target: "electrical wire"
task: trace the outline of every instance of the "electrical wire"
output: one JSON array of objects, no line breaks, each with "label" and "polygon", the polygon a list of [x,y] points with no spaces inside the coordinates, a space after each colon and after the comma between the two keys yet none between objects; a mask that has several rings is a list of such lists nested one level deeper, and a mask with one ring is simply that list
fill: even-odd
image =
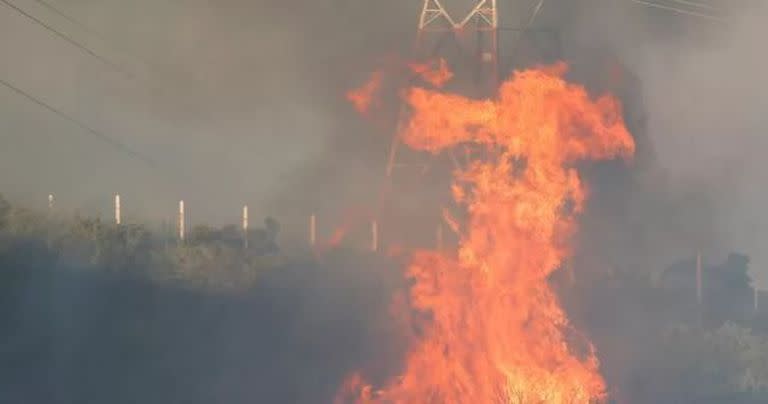
[{"label": "electrical wire", "polygon": [[120,151],[153,167],[158,169],[158,164],[151,158],[141,153],[136,151],[124,144],[101,132],[91,127],[77,119],[55,108],[49,104],[6,81],[0,78],[0,84],[29,100],[41,107],[53,113],[63,119],[77,126],[93,137],[109,145],[115,149]]},{"label": "electrical wire", "polygon": [[539,0],[531,16],[525,29],[526,30],[530,28],[533,24],[541,9],[544,3],[544,0]]},{"label": "electrical wire", "polygon": [[86,25],[78,21],[49,2],[44,0],[33,0],[34,2],[39,4],[43,7],[47,9],[60,17],[66,20],[70,23],[77,26],[83,30],[95,36],[99,37],[99,35]]},{"label": "electrical wire", "polygon": [[699,1],[683,0],[669,0],[669,1],[695,7],[707,9],[714,11],[719,11],[718,7],[713,6],[710,4],[703,3]]},{"label": "electrical wire", "polygon": [[720,17],[694,11],[691,11],[647,1],[641,0],[629,0],[629,1],[652,8],[656,8],[674,12],[677,13],[719,22],[725,22],[726,20]]},{"label": "electrical wire", "polygon": [[[32,0],[56,15],[57,15],[78,28],[97,39],[104,44],[112,48],[118,52],[136,59],[149,68],[152,73],[157,74],[157,69],[144,57],[128,51],[124,48],[116,45],[104,37],[101,33],[62,10],[48,1],[44,0]],[[143,81],[147,89],[153,93],[166,95],[169,93],[168,89],[162,88],[154,85],[145,79],[139,79]],[[184,107],[190,110],[195,109],[185,100],[176,102],[185,106]],[[130,72],[120,69],[120,71],[130,78],[136,78],[136,76]],[[61,34],[60,33],[46,26],[46,27],[57,34]],[[111,63],[113,67],[119,68],[121,67]],[[88,51],[82,47],[74,44],[83,50]],[[0,0],[4,3],[8,2],[5,0]],[[33,18],[29,15],[28,18]]]},{"label": "electrical wire", "polygon": [[126,71],[123,67],[107,58],[104,57],[98,54],[86,46],[76,41],[70,37],[52,27],[41,20],[35,17],[14,4],[6,0],[0,0],[4,4],[19,14],[36,23],[63,40],[114,69],[128,76],[133,76],[130,72]]},{"label": "electrical wire", "polygon": [[73,17],[69,14],[45,0],[31,0],[75,26],[86,33],[97,39],[104,44],[112,48],[118,52],[139,60],[145,64],[149,65],[150,63],[146,61],[146,59],[132,52],[127,51],[124,46],[120,46],[113,41],[108,40],[104,35],[97,30]]}]

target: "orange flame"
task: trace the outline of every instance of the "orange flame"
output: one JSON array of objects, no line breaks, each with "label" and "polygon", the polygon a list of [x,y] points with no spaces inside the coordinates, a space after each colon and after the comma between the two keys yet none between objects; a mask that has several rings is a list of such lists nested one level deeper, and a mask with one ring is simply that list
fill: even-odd
[{"label": "orange flame", "polygon": [[348,230],[347,226],[336,228],[328,242],[328,247],[338,247],[344,239],[347,234]]},{"label": "orange flame", "polygon": [[374,101],[374,98],[380,90],[382,85],[383,73],[380,71],[376,71],[371,74],[369,80],[362,86],[348,92],[346,97],[353,105],[357,111],[363,114],[367,114]]},{"label": "orange flame", "polygon": [[425,63],[413,63],[409,64],[410,70],[425,81],[437,88],[442,88],[453,76],[453,74],[448,67],[446,60],[441,58],[442,59],[437,60],[437,68],[433,67],[435,63],[434,61]]},{"label": "orange flame", "polygon": [[593,347],[587,340],[582,349],[575,349],[571,338],[574,334],[547,277],[559,268],[570,252],[569,241],[576,231],[575,215],[582,211],[587,192],[573,164],[579,161],[633,156],[634,143],[623,122],[619,103],[611,96],[592,100],[582,87],[564,82],[565,64],[517,72],[501,86],[497,99],[479,101],[412,87],[406,97],[414,113],[402,137],[410,147],[435,153],[462,144],[489,146],[492,151],[456,174],[454,186],[457,203],[466,208],[468,217],[455,258],[430,251],[415,252],[407,274],[414,282],[409,292],[412,309],[429,314],[406,359],[402,375],[376,390],[357,373],[348,378],[336,402],[381,403],[587,403],[605,398],[606,388]]},{"label": "orange flame", "polygon": [[[378,102],[377,98],[382,89],[384,74],[383,70],[378,70],[371,73],[366,83],[359,87],[348,92],[346,97],[358,112],[365,115],[369,113],[374,104]],[[452,78],[453,74],[444,59],[439,59],[423,63],[411,63],[407,65],[411,72],[436,88],[440,88]]]}]

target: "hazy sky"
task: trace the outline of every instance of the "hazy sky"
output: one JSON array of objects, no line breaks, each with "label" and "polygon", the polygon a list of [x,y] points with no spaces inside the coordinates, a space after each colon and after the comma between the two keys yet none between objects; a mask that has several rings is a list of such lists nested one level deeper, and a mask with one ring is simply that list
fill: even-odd
[{"label": "hazy sky", "polygon": [[[4,56],[0,65],[0,77],[29,92],[157,162],[157,168],[120,151],[9,91],[1,90],[3,125],[2,172],[0,183],[5,192],[43,201],[47,192],[55,192],[62,204],[71,199],[70,207],[97,208],[118,190],[124,194],[128,213],[134,200],[169,202],[182,197],[192,198],[201,218],[225,220],[217,211],[236,207],[245,200],[257,204],[302,163],[318,153],[331,130],[327,104],[343,100],[343,90],[333,99],[323,100],[317,89],[326,85],[329,66],[320,58],[315,65],[308,59],[320,52],[304,47],[329,38],[306,39],[310,27],[300,25],[301,20],[276,2],[219,2],[215,6],[207,2],[135,1],[131,2],[59,1],[52,3],[92,29],[88,32],[31,1],[17,0],[19,6],[129,71],[133,76],[123,74],[64,41],[4,5],[0,5],[0,51]],[[317,77],[306,74],[314,68]],[[323,83],[316,87],[309,79]],[[150,210],[138,209],[143,215]]]},{"label": "hazy sky", "polygon": [[[186,198],[194,222],[235,222],[242,203],[250,203],[253,217],[310,211],[321,204],[336,204],[337,190],[360,189],[380,176],[387,140],[370,134],[343,99],[346,90],[361,83],[380,57],[406,51],[412,43],[419,5],[417,0],[301,1],[256,0],[184,1],[49,0],[54,5],[88,28],[79,27],[33,0],[12,0],[14,4],[119,66],[123,73],[70,44],[0,2],[0,77],[107,135],[156,164],[151,165],[41,108],[4,87],[0,87],[0,191],[22,202],[42,207],[51,191],[62,208],[105,213],[115,192],[122,193],[125,214],[130,217],[170,217],[178,198]],[[768,222],[761,217],[768,198],[763,186],[767,87],[764,77],[766,59],[758,43],[766,36],[765,9],[731,1],[725,24],[643,7],[627,0],[553,0],[544,2],[539,24],[563,29],[566,56],[576,58],[593,50],[607,50],[618,55],[639,77],[647,110],[649,135],[667,181],[664,192],[695,193],[716,207],[708,213],[718,225],[719,248],[739,248],[754,257],[757,274],[768,260],[761,246],[768,236]],[[525,20],[536,1],[500,1],[502,25],[515,27]],[[502,53],[509,53],[515,42],[502,41]]]}]

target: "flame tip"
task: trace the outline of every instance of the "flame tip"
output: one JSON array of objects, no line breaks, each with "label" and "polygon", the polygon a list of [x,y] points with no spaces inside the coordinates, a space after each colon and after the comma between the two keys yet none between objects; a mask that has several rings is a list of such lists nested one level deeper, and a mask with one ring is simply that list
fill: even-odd
[{"label": "flame tip", "polygon": [[[413,112],[403,132],[398,134],[409,147],[435,153],[461,145],[477,145],[488,154],[455,171],[452,189],[455,202],[466,209],[468,220],[460,222],[443,208],[443,219],[460,237],[455,256],[421,249],[413,252],[405,275],[414,281],[409,291],[409,310],[430,314],[416,324],[424,331],[413,339],[403,373],[376,390],[355,372],[345,382],[344,396],[357,403],[404,402],[436,403],[481,402],[508,402],[534,399],[559,404],[575,401],[585,403],[606,398],[606,384],[600,374],[595,346],[582,334],[581,352],[573,347],[568,334],[574,332],[547,279],[571,254],[570,240],[577,230],[576,216],[582,211],[589,192],[573,165],[578,161],[622,158],[631,163],[636,146],[622,119],[620,103],[610,95],[592,100],[583,87],[566,82],[567,62],[558,63],[516,72],[501,86],[495,99],[478,100],[422,87],[412,87],[403,93]],[[525,167],[510,173],[510,155],[525,159]],[[569,201],[569,214],[562,214],[563,201]],[[425,75],[428,69],[419,67],[415,73]],[[448,63],[438,60],[438,72]]]}]

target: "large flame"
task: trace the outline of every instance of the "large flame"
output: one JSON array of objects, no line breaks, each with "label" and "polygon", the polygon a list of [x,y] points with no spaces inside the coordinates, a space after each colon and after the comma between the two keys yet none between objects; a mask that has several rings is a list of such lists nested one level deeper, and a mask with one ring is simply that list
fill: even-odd
[{"label": "large flame", "polygon": [[348,100],[352,103],[355,108],[359,113],[364,114],[368,113],[372,105],[377,92],[379,91],[382,84],[383,73],[380,71],[375,71],[370,75],[370,79],[362,87],[349,91],[346,96]]},{"label": "large flame", "polygon": [[580,161],[632,156],[635,145],[623,122],[618,101],[608,96],[593,100],[582,87],[567,83],[562,77],[567,67],[562,64],[518,72],[502,85],[495,100],[474,100],[413,87],[406,96],[413,113],[402,137],[410,147],[435,153],[464,143],[483,150],[483,155],[455,173],[454,194],[457,203],[466,209],[467,217],[456,254],[422,251],[415,253],[407,273],[414,282],[410,292],[410,306],[422,314],[419,334],[415,336],[401,375],[375,390],[358,374],[350,375],[337,398],[337,402],[380,403],[586,403],[604,398],[606,389],[593,348],[587,341],[581,349],[575,348],[571,336],[575,334],[547,280],[570,254],[569,242],[576,230],[575,217],[582,209],[587,195],[574,164]]},{"label": "large flame", "polygon": [[411,72],[436,88],[442,88],[453,76],[453,72],[451,72],[445,59],[439,58],[441,59],[433,60],[423,63],[409,63],[408,65]]}]

